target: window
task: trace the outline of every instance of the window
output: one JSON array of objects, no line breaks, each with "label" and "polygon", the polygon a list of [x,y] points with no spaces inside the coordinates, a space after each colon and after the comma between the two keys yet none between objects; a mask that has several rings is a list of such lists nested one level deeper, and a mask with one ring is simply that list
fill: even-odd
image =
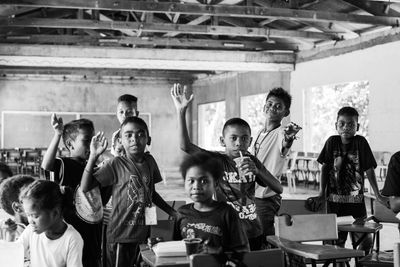
[{"label": "window", "polygon": [[265,105],[266,94],[258,94],[256,95],[245,96],[240,98],[240,114],[241,118],[245,120],[249,123],[252,132],[253,142],[257,134],[263,127],[265,122],[265,118],[263,110],[264,103]]},{"label": "window", "polygon": [[369,100],[369,81],[355,81],[355,82],[327,85],[311,88],[305,91],[304,99],[305,99],[304,107],[306,127],[304,133],[306,137],[304,146],[306,151],[313,152],[320,152],[327,138],[332,135],[337,134],[335,127],[335,124],[338,110],[345,106],[351,106],[358,110],[360,127],[357,133],[358,134],[362,135],[368,139],[368,126],[369,122],[368,118]]},{"label": "window", "polygon": [[206,149],[211,150],[222,150],[219,142],[219,138],[221,135],[223,126],[225,122],[225,101],[221,101],[219,102],[215,102],[204,104],[198,105],[198,126],[199,146]]}]

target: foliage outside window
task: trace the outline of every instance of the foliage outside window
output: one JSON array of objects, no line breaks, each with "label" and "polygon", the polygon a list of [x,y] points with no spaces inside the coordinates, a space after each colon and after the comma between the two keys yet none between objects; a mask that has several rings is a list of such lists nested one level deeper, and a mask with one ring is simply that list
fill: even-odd
[{"label": "foliage outside window", "polygon": [[306,113],[306,119],[309,123],[310,137],[308,148],[307,150],[313,152],[320,152],[327,138],[332,135],[337,134],[335,127],[335,123],[337,118],[337,113],[339,109],[345,106],[349,106],[353,107],[358,111],[360,127],[357,134],[364,136],[368,139],[368,129],[369,121],[368,117],[369,99],[369,81],[356,81],[354,82],[344,83],[331,85],[327,85],[316,87],[310,89],[311,94],[305,94],[305,98],[310,98],[305,100],[309,107],[305,107],[309,113]]},{"label": "foliage outside window", "polygon": [[209,150],[221,150],[222,148],[219,143],[219,139],[222,133],[222,129],[225,122],[225,101],[221,101],[219,102],[215,102],[204,104],[198,105],[198,128],[199,146]]},{"label": "foliage outside window", "polygon": [[240,98],[240,115],[242,119],[246,120],[249,124],[251,128],[252,133],[253,141],[254,142],[258,132],[263,128],[265,120],[264,112],[263,111],[263,107],[265,103],[266,94],[258,94],[254,95],[245,96]]}]

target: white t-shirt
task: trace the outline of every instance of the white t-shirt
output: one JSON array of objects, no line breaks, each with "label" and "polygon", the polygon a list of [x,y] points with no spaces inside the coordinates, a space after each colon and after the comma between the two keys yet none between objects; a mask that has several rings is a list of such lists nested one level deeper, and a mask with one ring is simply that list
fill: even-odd
[{"label": "white t-shirt", "polygon": [[[283,127],[279,127],[267,133],[260,132],[253,148],[253,152],[256,157],[261,161],[266,168],[275,178],[279,179],[281,177],[285,162],[286,154],[282,155],[283,142],[284,136]],[[277,194],[268,187],[259,186],[256,182],[255,197],[260,198],[265,198],[270,197]]]},{"label": "white t-shirt", "polygon": [[83,240],[80,235],[73,226],[67,224],[67,229],[61,237],[55,240],[51,240],[46,237],[45,233],[37,234],[33,231],[33,227],[29,224],[20,237],[17,242],[22,242],[24,246],[24,250],[25,258],[29,258],[31,267],[83,267],[82,262]]}]

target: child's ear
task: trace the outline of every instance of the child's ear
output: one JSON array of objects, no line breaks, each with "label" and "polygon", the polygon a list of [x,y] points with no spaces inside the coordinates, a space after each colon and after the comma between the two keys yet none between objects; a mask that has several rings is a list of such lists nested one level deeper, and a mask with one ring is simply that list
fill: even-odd
[{"label": "child's ear", "polygon": [[222,136],[220,136],[220,144],[222,147],[226,147],[224,140],[224,137]]},{"label": "child's ear", "polygon": [[335,129],[338,130],[338,125],[336,121],[335,125]]},{"label": "child's ear", "polygon": [[68,139],[65,143],[66,146],[68,150],[73,150],[74,148],[72,144],[72,140],[70,139]]},{"label": "child's ear", "polygon": [[361,124],[357,123],[357,127],[356,131],[359,131],[360,125]]},{"label": "child's ear", "polygon": [[148,138],[147,145],[151,145],[151,137],[149,136]]},{"label": "child's ear", "polygon": [[267,109],[266,104],[264,104],[263,107],[263,112],[265,113]]},{"label": "child's ear", "polygon": [[20,213],[24,211],[20,203],[16,202],[12,202],[11,206],[14,212],[16,213]]}]

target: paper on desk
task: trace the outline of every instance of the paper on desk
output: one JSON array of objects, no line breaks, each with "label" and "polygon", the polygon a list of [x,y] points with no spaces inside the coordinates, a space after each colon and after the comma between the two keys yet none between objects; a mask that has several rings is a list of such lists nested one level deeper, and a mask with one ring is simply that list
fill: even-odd
[{"label": "paper on desk", "polygon": [[339,216],[341,217],[337,217],[337,223],[338,225],[353,224],[354,220],[355,221],[353,217],[351,216]]},{"label": "paper on desk", "polygon": [[181,241],[174,241],[160,242],[156,244],[152,247],[152,249],[157,257],[165,257],[182,256],[186,256],[186,248],[185,244],[183,240],[179,240]]}]

